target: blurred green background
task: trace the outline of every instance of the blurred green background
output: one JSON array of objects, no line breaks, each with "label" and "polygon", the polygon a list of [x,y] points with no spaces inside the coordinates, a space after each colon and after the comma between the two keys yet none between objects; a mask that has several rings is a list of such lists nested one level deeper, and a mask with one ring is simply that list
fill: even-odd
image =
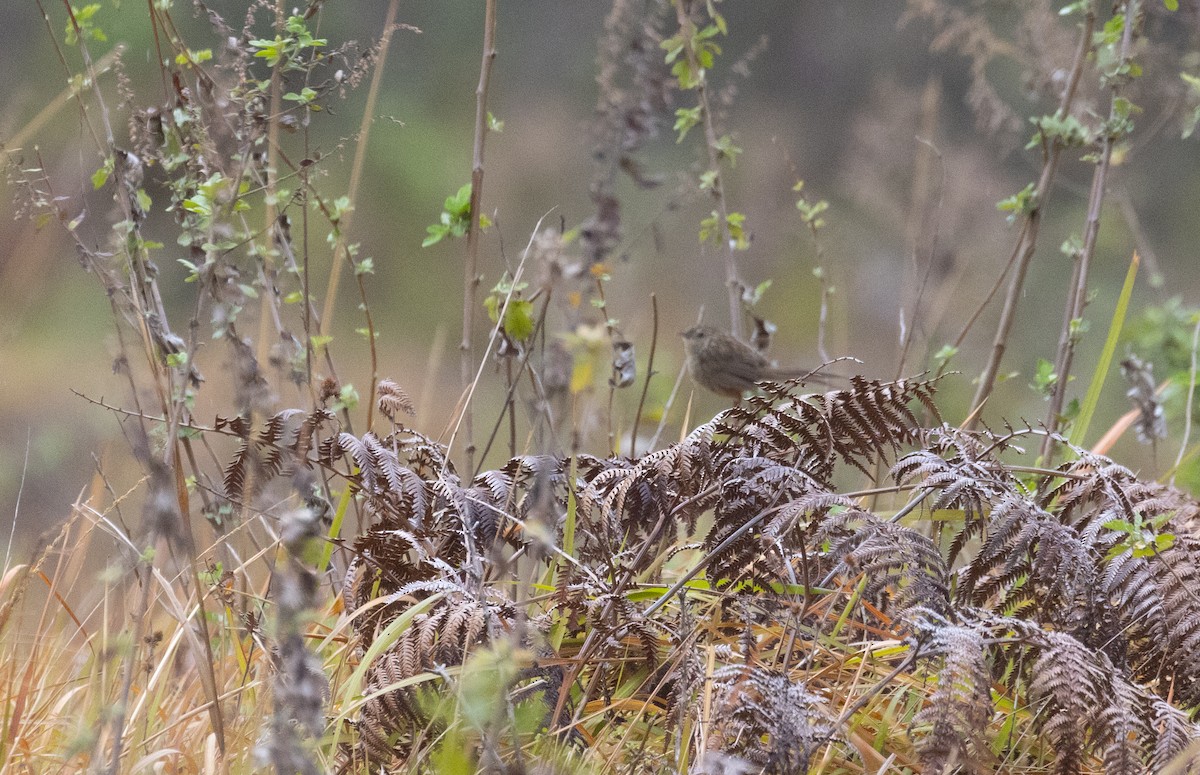
[{"label": "blurred green background", "polygon": [[[728,96],[719,121],[745,151],[725,176],[730,206],[745,214],[754,240],[740,266],[746,282],[774,281],[758,310],[780,327],[771,353],[783,363],[815,363],[819,288],[812,275],[817,251],[796,211],[793,184],[830,205],[821,239],[832,296],[826,346],[831,355],[856,355],[866,375],[892,378],[925,261],[934,260],[905,374],[929,368],[931,354],[955,337],[999,276],[1017,235],[994,205],[1037,177],[1040,156],[1022,147],[1033,132],[1023,117],[1051,112],[1050,85],[1029,81],[1028,68],[1054,75],[1070,62],[1075,25],[1049,3],[960,3],[941,8],[978,10],[1016,48],[1025,45],[1048,61],[1000,57],[985,74],[1019,119],[986,132],[972,108],[970,60],[940,46],[945,28],[923,2],[731,0],[720,5],[730,29],[712,76],[715,94]],[[415,428],[438,437],[457,400],[463,241],[419,247],[447,196],[468,180],[484,5],[480,1],[401,2],[398,21],[421,31],[397,30],[387,62],[351,237],[376,264],[367,293],[379,329],[380,375],[400,382],[419,404]],[[7,216],[0,225],[0,509],[16,518],[17,545],[62,519],[106,455],[121,458],[127,446],[113,417],[70,391],[124,405],[127,391],[112,372],[116,333],[101,284],[84,272],[61,228]],[[591,215],[597,47],[611,4],[554,0],[501,0],[490,108],[505,128],[488,138],[484,208],[497,222],[482,241],[483,293],[517,260],[539,218],[571,229]],[[1194,141],[1179,138],[1186,97],[1179,71],[1196,69],[1197,8],[1190,2],[1173,14],[1152,2],[1146,21],[1147,37],[1161,47],[1147,56],[1134,141],[1113,170],[1094,269],[1091,327],[1075,362],[1083,394],[1133,249],[1146,259],[1134,298],[1135,312],[1179,296],[1187,306],[1196,299],[1200,158]],[[627,180],[620,183],[626,239],[607,290],[609,308],[645,364],[652,326],[650,293],[657,294],[660,317],[654,398],[660,405],[683,359],[677,332],[692,324],[703,305],[708,322],[728,326],[721,252],[697,242],[698,223],[712,207],[698,195],[678,197],[684,172],[700,170],[699,137],[677,144],[668,117],[639,156],[647,170],[667,177],[662,188],[640,191]],[[61,197],[81,198],[99,161],[73,102],[60,95],[69,76],[52,40],[63,41],[64,8],[25,1],[9,5],[0,32],[0,137],[16,166],[45,166]],[[1062,166],[1003,371],[1019,373],[1000,385],[985,417],[1040,420],[1045,404],[1028,386],[1038,357],[1053,358],[1071,265],[1057,247],[1081,229],[1092,167],[1073,154]],[[96,18],[109,41],[91,45],[95,58],[122,44],[124,67],[139,105],[162,100],[162,87],[144,7],[104,0]],[[331,197],[345,192],[366,85],[315,118],[309,142],[324,155],[318,185]],[[960,421],[993,333],[999,305],[991,305],[969,335],[942,392],[946,419]],[[368,47],[379,36],[387,3],[328,1],[315,28],[334,45],[353,39]],[[365,386],[368,377],[356,295],[344,286],[339,300],[337,357],[343,381]],[[193,47],[221,45],[202,14],[179,2],[172,16]],[[192,291],[169,256],[158,258],[170,307],[186,317]],[[1096,437],[1128,407],[1115,372],[1093,426]],[[1113,454],[1130,465],[1163,468],[1164,463],[1128,437]],[[493,376],[480,400],[478,427],[490,428],[503,391]],[[312,238],[318,296],[328,269],[322,233]],[[716,397],[696,394],[690,425],[724,407]],[[10,179],[3,203],[6,214],[19,215],[27,195]],[[102,248],[107,212],[90,212],[84,225]],[[237,26],[246,13],[245,3],[208,3]],[[672,408],[667,441],[678,435],[685,398]],[[279,394],[279,406],[306,405],[304,395]],[[599,386],[587,406],[603,408],[608,390]],[[30,120],[49,107],[50,119],[30,132]],[[626,430],[636,395],[621,402]],[[118,102],[114,75],[107,75],[104,89]],[[196,416],[209,417],[220,408],[200,406]]]}]

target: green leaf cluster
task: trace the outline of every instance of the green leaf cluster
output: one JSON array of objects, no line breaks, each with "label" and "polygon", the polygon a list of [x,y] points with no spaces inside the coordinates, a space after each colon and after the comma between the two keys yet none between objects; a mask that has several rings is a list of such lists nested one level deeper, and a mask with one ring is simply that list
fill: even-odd
[{"label": "green leaf cluster", "polygon": [[282,64],[284,70],[303,70],[305,65],[299,61],[302,54],[307,50],[325,46],[328,42],[323,38],[314,38],[308,29],[305,20],[302,16],[290,16],[285,23],[285,35],[278,35],[273,39],[256,39],[249,41],[249,45],[255,50],[254,57],[265,59],[270,67],[274,68]]},{"label": "green leaf cluster", "polygon": [[[670,65],[672,74],[677,78],[680,88],[686,90],[695,89],[704,81],[704,72],[712,67],[716,56],[720,55],[721,49],[715,39],[719,35],[728,34],[724,18],[715,12],[710,12],[712,22],[702,28],[689,24],[687,28],[661,42],[660,46],[666,51],[665,62]],[[686,55],[690,49],[691,56]]]},{"label": "green leaf cluster", "polygon": [[1081,147],[1092,144],[1094,138],[1093,133],[1076,118],[1072,115],[1062,116],[1058,114],[1054,114],[1029,119],[1037,129],[1026,146],[1027,149],[1036,148],[1051,143],[1056,143],[1065,147]]},{"label": "green leaf cluster", "polygon": [[676,120],[673,128],[678,134],[677,139],[677,143],[682,142],[690,130],[701,123],[703,112],[702,106],[697,106],[690,108],[678,108],[675,112]]},{"label": "green leaf cluster", "polygon": [[183,67],[189,67],[209,61],[213,58],[212,48],[207,48],[198,50],[188,49],[176,55],[175,60],[176,64]]},{"label": "green leaf cluster", "polygon": [[1093,35],[1095,63],[1101,74],[1102,82],[1106,83],[1115,79],[1123,80],[1140,77],[1142,73],[1142,67],[1127,56],[1122,56],[1121,46],[1126,21],[1125,14],[1117,13],[1107,20],[1102,29]]},{"label": "green leaf cluster", "polygon": [[1056,371],[1052,362],[1044,358],[1039,358],[1035,372],[1033,376],[1033,382],[1031,386],[1042,395],[1047,396],[1051,395],[1058,380],[1059,376]]},{"label": "green leaf cluster", "polygon": [[1019,217],[1031,213],[1036,205],[1035,184],[1030,183],[1019,192],[997,203],[997,209],[1003,212],[1008,212],[1007,222],[1012,223]]},{"label": "green leaf cluster", "polygon": [[[795,204],[805,225],[815,232],[826,225],[822,215],[829,207],[828,201],[820,200],[813,202],[809,201],[807,197],[802,194]],[[792,188],[793,192],[801,193],[805,184],[803,180],[799,180]]]},{"label": "green leaf cluster", "polygon": [[309,107],[313,110],[319,110],[321,106],[312,104],[318,94],[316,91],[310,87],[304,86],[299,93],[295,92],[289,92],[281,96],[284,100],[295,101],[301,105]]},{"label": "green leaf cluster", "polygon": [[[427,237],[422,241],[422,247],[429,247],[441,241],[447,237],[461,237],[466,235],[470,225],[471,213],[470,208],[472,188],[472,183],[467,183],[445,199],[443,212],[441,214],[439,223],[427,226]],[[485,220],[480,218],[481,227],[485,225]]]},{"label": "green leaf cluster", "polygon": [[1138,558],[1155,555],[1170,548],[1175,544],[1176,537],[1173,533],[1159,532],[1165,523],[1176,516],[1175,512],[1170,511],[1159,514],[1147,520],[1140,511],[1135,513],[1133,520],[1114,519],[1104,523],[1102,527],[1124,534],[1124,539],[1107,552],[1106,559],[1112,559],[1127,552]]},{"label": "green leaf cluster", "polygon": [[[699,235],[699,242],[705,243],[711,240],[715,243],[720,239],[723,231],[727,234],[733,248],[737,250],[748,250],[750,243],[749,235],[744,226],[745,214],[737,212],[731,212],[724,218],[714,209],[710,215],[702,220]],[[724,230],[720,227],[724,224]]]},{"label": "green leaf cluster", "polygon": [[102,7],[98,2],[78,8],[71,6],[71,17],[67,21],[65,31],[65,41],[67,45],[75,45],[81,41],[88,41],[107,42],[107,37],[103,30],[96,26],[93,18]]}]

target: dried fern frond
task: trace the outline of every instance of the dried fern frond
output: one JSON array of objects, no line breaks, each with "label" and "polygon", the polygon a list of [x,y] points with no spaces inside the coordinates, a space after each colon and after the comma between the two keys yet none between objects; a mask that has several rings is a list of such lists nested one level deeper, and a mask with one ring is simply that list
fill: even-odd
[{"label": "dried fern frond", "polygon": [[958,768],[971,773],[994,772],[995,761],[989,745],[987,730],[992,718],[991,673],[987,660],[984,633],[977,627],[959,626],[945,623],[936,627],[926,647],[926,655],[942,660],[936,687],[927,704],[914,719],[915,726],[929,725],[929,731],[917,739],[917,748],[922,764],[928,772],[948,772]]},{"label": "dried fern frond", "polygon": [[996,616],[977,609],[964,612],[963,626],[980,629],[1005,655],[996,663],[1020,666],[1007,677],[1014,692],[1022,682],[1028,685],[1030,698],[1037,704],[1036,725],[1052,744],[1058,773],[1084,772],[1092,756],[1102,759],[1107,773],[1138,773],[1156,771],[1187,748],[1191,741],[1200,738],[1200,727],[1146,686],[1133,681],[1100,649],[1094,648],[1067,633],[1048,630],[1036,624],[1011,617]]},{"label": "dried fern frond", "polygon": [[883,609],[902,614],[910,611],[929,610],[946,617],[949,610],[949,570],[935,544],[927,537],[911,529],[860,510],[832,513],[821,523],[815,537],[818,542],[827,542],[831,545],[830,554],[837,559],[832,572],[843,575],[850,584],[861,578],[865,583],[863,594]]},{"label": "dried fern frond", "polygon": [[[362,650],[396,617],[435,594],[437,601],[367,670],[375,689],[456,663],[499,635],[539,643],[550,627],[580,645],[567,687],[562,671],[537,677],[550,701],[545,712],[606,708],[612,718],[642,723],[619,699],[631,693],[668,716],[671,730],[691,729],[702,696],[719,708],[708,753],[769,771],[798,771],[839,733],[822,694],[800,674],[820,657],[797,646],[837,634],[832,625],[850,622],[865,639],[916,637],[923,662],[938,672],[917,717],[917,752],[925,769],[992,769],[993,692],[1011,692],[1018,708],[1028,707],[1060,773],[1078,772],[1101,763],[1111,772],[1138,772],[1184,751],[1197,730],[1177,708],[1200,703],[1200,541],[1180,532],[1200,511],[1184,494],[1146,482],[1100,456],[1086,454],[1032,491],[1005,460],[1025,430],[965,432],[942,425],[922,430],[908,404],[928,401],[929,383],[878,383],[858,380],[849,390],[797,397],[781,385],[703,425],[681,442],[634,459],[526,456],[462,482],[435,443],[401,428],[388,436],[337,434],[321,445],[320,462],[346,470],[371,524],[355,542],[344,592],[348,610],[366,610],[352,623]],[[941,541],[940,528],[880,517],[831,485],[840,464],[861,470],[896,456],[891,475],[938,511],[961,513],[963,527],[951,541]],[[430,718],[414,692],[387,691],[362,714],[359,751],[380,763],[401,755]],[[521,611],[500,595],[511,556],[558,559],[539,613]],[[1150,552],[1129,549],[1130,538],[1112,519],[1144,518],[1175,537]],[[658,584],[673,557],[688,557],[687,576],[665,598],[640,594],[638,583]],[[559,541],[574,503],[574,556],[536,550]],[[694,650],[703,648],[715,658],[709,692]],[[683,600],[684,583],[702,574],[697,593]],[[840,617],[828,614],[840,599],[849,604]]]},{"label": "dried fern frond", "polygon": [[364,695],[371,697],[363,706],[359,724],[360,744],[368,760],[386,763],[401,762],[409,752],[411,741],[433,720],[417,689],[398,685],[423,673],[438,672],[443,666],[462,664],[471,651],[512,628],[515,612],[506,602],[475,599],[463,588],[453,588],[431,610],[416,617],[411,625],[367,670],[363,690]]},{"label": "dried fern frond", "polygon": [[827,698],[810,689],[808,685],[785,674],[762,667],[732,665],[717,670],[712,677],[714,693],[714,726],[708,742],[709,750],[733,755],[753,763],[765,773],[789,773],[806,772],[813,756],[826,745],[838,739],[834,713],[829,709]]},{"label": "dried fern frond", "polygon": [[[223,485],[225,496],[233,501],[245,501],[253,498],[276,477],[286,473],[288,465],[310,466],[313,462],[309,458],[319,427],[336,419],[331,412],[321,409],[309,413],[296,409],[286,409],[270,417],[262,429],[252,438],[250,421],[242,416],[231,418],[217,417],[215,425],[216,430],[228,429],[242,438],[242,442],[224,469]],[[247,481],[253,482],[253,491],[246,491]]]},{"label": "dried fern frond", "polygon": [[909,407],[915,401],[938,417],[931,397],[936,381],[903,380],[883,382],[855,376],[850,388],[821,394],[797,395],[788,386],[764,383],[764,394],[725,412],[717,419],[717,431],[729,434],[731,441],[745,448],[750,454],[770,456],[790,461],[821,482],[828,482],[837,459],[871,476],[869,468],[887,452],[894,451],[917,438],[920,423]]},{"label": "dried fern frond", "polygon": [[1162,606],[1151,610],[1162,614],[1160,620],[1149,619],[1153,624],[1145,639],[1137,642],[1134,654],[1145,662],[1140,671],[1148,674],[1151,665],[1158,665],[1159,678],[1171,681],[1173,701],[1185,708],[1200,706],[1200,537],[1178,535],[1169,549],[1153,555],[1150,564]]},{"label": "dried fern frond", "polygon": [[407,393],[398,384],[391,380],[385,379],[379,381],[376,387],[379,410],[390,420],[394,422],[398,411],[410,416],[415,416],[416,412],[415,405]]},{"label": "dried fern frond", "polygon": [[1086,611],[1094,591],[1096,564],[1100,554],[1087,536],[1080,536],[1072,527],[1061,524],[1055,516],[1040,509],[1030,500],[1011,494],[1001,498],[992,511],[983,529],[982,544],[964,569],[962,575],[962,592],[976,604],[1009,610],[1028,605],[1033,606],[1041,617],[1048,620]]},{"label": "dried fern frond", "polygon": [[929,507],[933,510],[954,509],[963,511],[964,528],[952,544],[949,559],[952,563],[965,543],[982,528],[981,518],[993,504],[1006,494],[1021,489],[1020,483],[998,456],[1012,446],[1007,437],[995,438],[989,433],[970,432],[944,425],[925,432],[922,447],[901,457],[892,467],[890,475],[901,487],[918,483],[923,490],[937,493]]}]

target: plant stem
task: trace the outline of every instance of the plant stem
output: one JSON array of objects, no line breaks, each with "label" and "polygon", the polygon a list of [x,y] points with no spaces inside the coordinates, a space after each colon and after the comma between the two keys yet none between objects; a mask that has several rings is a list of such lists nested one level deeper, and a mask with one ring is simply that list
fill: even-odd
[{"label": "plant stem", "polygon": [[[463,293],[463,327],[460,348],[460,368],[463,387],[467,389],[472,382],[474,361],[472,329],[474,324],[475,294],[479,284],[478,267],[481,198],[484,172],[484,155],[487,126],[487,97],[492,67],[495,57],[496,0],[486,0],[483,47],[479,81],[476,91],[476,109],[470,206],[470,219],[467,244],[468,252],[464,266]],[[473,411],[470,401],[463,408],[464,449],[466,457],[466,470],[474,470]]]},{"label": "plant stem", "polygon": [[[718,221],[716,225],[716,241],[724,246],[724,265],[730,317],[730,332],[740,340],[743,336],[741,299],[743,287],[739,276],[736,251],[730,240],[728,230],[728,207],[724,193],[720,160],[718,156],[718,141],[707,89],[707,74],[698,61],[693,46],[688,42],[685,49],[692,71],[698,74],[695,90],[703,118],[706,152],[708,160],[708,170],[712,175],[711,194],[717,205]],[[687,11],[688,3],[678,1],[675,5],[679,26],[682,31],[688,31],[695,26]],[[693,36],[685,34],[685,40],[690,41]]]},{"label": "plant stem", "polygon": [[[1007,340],[1016,316],[1016,307],[1023,294],[1024,281],[1036,247],[1042,213],[1047,201],[1063,146],[1061,140],[1055,139],[1047,143],[1042,170],[1033,195],[1033,207],[1027,216],[1015,250],[1015,271],[1011,280],[993,341],[992,351],[981,375],[971,406],[979,407],[992,393],[1007,344]],[[1091,43],[1092,33],[1095,23],[1095,8],[1093,3],[1086,13],[1068,83],[1059,105],[1058,116],[1065,116],[1069,114]],[[979,416],[977,412],[965,425],[968,430],[975,426]]]},{"label": "plant stem", "polygon": [[[1094,256],[1107,178],[1115,138],[1115,130],[1105,127],[1100,142],[1100,156],[1092,180],[1082,247],[1075,258],[1073,282],[1060,333],[1055,368],[1056,379],[1044,423],[1050,434],[1045,437],[1041,451],[1043,462],[1048,463],[1056,445],[1054,432],[1058,429],[1077,340],[1075,321],[1081,318],[1087,303],[1087,286],[1091,263]],[[1137,12],[1137,0],[1130,0],[1124,4],[1125,21],[1120,52],[1120,64],[1126,63],[1131,55],[1133,29]],[[1122,83],[1119,77],[1114,79],[1110,88],[1109,124],[1117,119],[1116,103]]]},{"label": "plant stem", "polygon": [[651,293],[653,328],[651,342],[645,379],[630,437],[629,454],[630,458],[636,458],[637,437],[641,418],[643,412],[651,378],[655,373],[653,369],[657,343],[659,322],[657,296]]}]

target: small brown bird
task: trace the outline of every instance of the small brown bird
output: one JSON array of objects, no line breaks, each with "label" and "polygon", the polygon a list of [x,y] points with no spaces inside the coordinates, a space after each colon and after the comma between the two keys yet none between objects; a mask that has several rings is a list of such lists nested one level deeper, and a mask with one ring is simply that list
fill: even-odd
[{"label": "small brown bird", "polygon": [[[682,333],[688,369],[697,383],[710,391],[726,397],[741,399],[744,392],[754,390],[757,382],[765,380],[784,380],[804,376],[809,373],[807,369],[780,369],[756,349],[729,334],[707,326],[695,326]],[[825,381],[816,377],[814,381]]]}]

